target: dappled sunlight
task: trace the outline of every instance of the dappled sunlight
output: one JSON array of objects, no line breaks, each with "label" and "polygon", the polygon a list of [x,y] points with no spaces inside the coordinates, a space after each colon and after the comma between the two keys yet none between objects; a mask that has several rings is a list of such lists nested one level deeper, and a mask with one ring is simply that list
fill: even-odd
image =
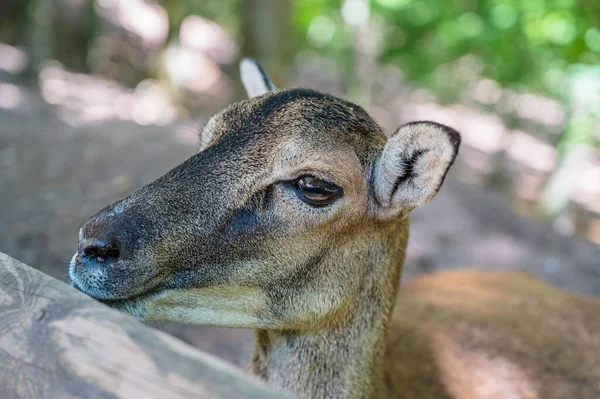
[{"label": "dappled sunlight", "polygon": [[148,79],[139,83],[135,89],[130,89],[106,79],[89,75],[70,72],[64,69],[62,65],[55,61],[51,61],[40,71],[39,80],[42,96],[49,103],[57,106],[59,115],[67,124],[76,125],[96,124],[109,120],[129,120],[141,125],[165,125],[173,121],[177,116],[176,108],[170,97],[157,81]]},{"label": "dappled sunlight", "polygon": [[216,85],[225,78],[216,63],[201,53],[197,51],[174,44],[169,46],[166,51],[166,70],[172,82],[193,92],[200,93],[213,91]]},{"label": "dappled sunlight", "polygon": [[[394,123],[396,109],[401,109],[403,122],[415,120],[432,120],[446,124],[458,130],[462,137],[462,148],[456,163],[463,166],[455,170],[461,180],[471,184],[484,185],[501,174],[506,180],[517,199],[529,201],[526,207],[523,202],[515,201],[517,210],[526,215],[537,214],[535,204],[542,196],[547,183],[560,164],[558,148],[547,140],[565,127],[565,110],[557,101],[541,96],[530,94],[519,94],[501,89],[494,80],[485,79],[474,82],[470,87],[470,95],[477,101],[491,105],[503,103],[503,107],[522,120],[531,122],[538,126],[547,126],[549,135],[542,136],[529,124],[526,129],[511,129],[499,114],[482,110],[470,105],[458,104],[441,105],[428,91],[421,89],[412,90],[409,94],[399,98],[390,106],[377,106],[375,116],[386,125]],[[571,178],[572,189],[566,194],[571,203],[585,210],[587,221],[600,220],[600,179],[598,151],[590,150],[591,158],[577,163],[577,172]],[[573,234],[578,231],[586,235],[586,222],[580,227],[562,228],[565,218],[554,227],[562,233]],[[574,222],[570,220],[569,225],[574,227]],[[600,127],[595,128],[600,132]]]},{"label": "dappled sunlight", "polygon": [[500,117],[496,115],[475,110],[471,108],[459,105],[451,107],[456,119],[460,124],[460,129],[464,142],[468,145],[485,153],[491,154],[500,151],[503,147],[507,134],[506,128]]},{"label": "dappled sunlight", "polygon": [[600,214],[600,156],[595,159],[591,159],[583,165],[582,173],[578,175],[573,196],[575,202],[596,213]]},{"label": "dappled sunlight", "polygon": [[501,86],[495,81],[491,79],[482,79],[472,83],[470,87],[470,93],[473,99],[479,102],[492,105],[497,103],[502,97],[503,92]]},{"label": "dappled sunlight", "polygon": [[221,99],[228,96],[230,89],[226,75],[221,71],[220,65],[226,65],[232,63],[238,54],[238,48],[231,36],[218,24],[196,15],[186,16],[182,22],[179,33],[179,42],[170,43],[166,48],[164,61],[166,72],[170,80],[178,87],[187,91],[190,96],[201,94],[208,95]]},{"label": "dappled sunlight", "polygon": [[200,52],[216,62],[223,64],[229,64],[233,62],[238,52],[238,48],[232,37],[220,26],[214,22],[196,15],[191,15],[184,18],[181,25],[179,33],[179,40],[182,46]]},{"label": "dappled sunlight", "polygon": [[344,0],[341,10],[341,14],[343,19],[348,25],[355,26],[359,26],[367,24],[369,17],[369,1],[365,0]]},{"label": "dappled sunlight", "polygon": [[157,4],[140,0],[96,0],[96,5],[99,13],[116,25],[121,27],[140,37],[147,46],[153,47],[157,47],[163,44],[167,37],[169,26],[168,16],[164,8]]},{"label": "dappled sunlight", "polygon": [[546,97],[527,93],[517,96],[515,103],[516,114],[523,119],[527,119],[550,126],[558,126],[565,122],[565,111],[559,102]]},{"label": "dappled sunlight", "polygon": [[434,335],[433,352],[445,387],[450,395],[455,398],[466,399],[541,399],[540,388],[536,382],[523,367],[508,358],[501,356],[497,353],[487,353],[484,349],[474,348],[470,345],[462,345],[445,331]]},{"label": "dappled sunlight", "polygon": [[[426,275],[410,280],[408,284],[402,288],[401,292],[412,297],[417,297],[436,307],[440,307],[448,311],[462,312],[467,311],[474,315],[488,314],[494,309],[489,306],[497,306],[500,302],[507,306],[519,306],[519,297],[512,297],[506,290],[511,286],[498,286],[498,280],[496,274],[472,269],[463,269],[463,270],[447,272],[443,274],[436,274]],[[512,276],[521,276],[516,272],[498,272],[504,274],[505,282],[509,284]]]},{"label": "dappled sunlight", "polygon": [[22,49],[2,43],[0,43],[0,71],[5,71],[9,73],[16,74],[21,73],[27,67],[28,61],[28,57],[26,53]]},{"label": "dappled sunlight", "polygon": [[518,130],[511,132],[506,148],[507,156],[513,161],[521,164],[529,168],[537,171],[550,173],[556,167],[558,160],[558,156],[554,147],[547,143],[535,137],[530,133]]},{"label": "dappled sunlight", "polygon": [[435,120],[440,123],[448,124],[461,132],[462,142],[467,145],[485,153],[491,154],[502,150],[504,144],[504,140],[508,132],[501,118],[496,115],[480,111],[476,109],[461,105],[445,106],[439,105],[433,102],[408,104],[405,113],[415,120]]},{"label": "dappled sunlight", "polygon": [[0,109],[15,109],[19,107],[21,103],[22,99],[22,89],[18,86],[13,84],[0,82]]}]

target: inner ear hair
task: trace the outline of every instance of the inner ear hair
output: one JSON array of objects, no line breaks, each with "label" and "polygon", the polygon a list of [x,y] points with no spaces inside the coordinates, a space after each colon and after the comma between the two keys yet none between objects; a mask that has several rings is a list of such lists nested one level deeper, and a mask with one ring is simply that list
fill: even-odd
[{"label": "inner ear hair", "polygon": [[440,123],[422,121],[409,123],[399,128],[386,144],[374,166],[373,177],[373,186],[375,201],[383,214],[398,214],[401,209],[418,207],[428,202],[437,194],[445,177],[457,154],[460,143],[460,134],[453,129]]},{"label": "inner ear hair", "polygon": [[240,64],[240,76],[247,93],[250,98],[262,95],[268,92],[276,89],[276,87],[270,80],[261,66],[256,60],[249,58],[244,58]]},{"label": "inner ear hair", "polygon": [[392,198],[403,183],[415,177],[415,172],[414,167],[418,160],[422,156],[429,151],[426,149],[417,149],[410,155],[410,159],[406,160],[403,166],[403,170],[404,169],[396,179],[391,195]]}]

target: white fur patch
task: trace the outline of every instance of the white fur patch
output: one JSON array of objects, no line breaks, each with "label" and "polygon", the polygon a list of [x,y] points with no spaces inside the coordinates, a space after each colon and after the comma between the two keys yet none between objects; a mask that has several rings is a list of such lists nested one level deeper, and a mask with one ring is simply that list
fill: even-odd
[{"label": "white fur patch", "polygon": [[200,137],[200,141],[199,152],[203,151],[204,150],[208,147],[213,135],[214,128],[215,122],[215,118],[219,115],[215,115],[207,122],[202,131]]},{"label": "white fur patch", "polygon": [[68,271],[70,279],[73,281],[77,280],[76,279],[75,271],[76,259],[78,253],[76,251],[75,253],[72,257],[69,264],[69,271]]},{"label": "white fur patch", "polygon": [[240,64],[240,71],[241,79],[248,95],[250,98],[262,95],[272,90],[276,89],[276,86],[271,82],[258,62],[249,58],[244,58]]}]

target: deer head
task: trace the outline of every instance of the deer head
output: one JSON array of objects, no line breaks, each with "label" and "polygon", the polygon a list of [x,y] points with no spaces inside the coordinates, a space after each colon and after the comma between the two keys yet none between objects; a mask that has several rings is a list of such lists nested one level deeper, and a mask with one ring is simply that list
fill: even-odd
[{"label": "deer head", "polygon": [[333,325],[354,311],[357,299],[389,285],[390,268],[395,268],[394,278],[398,280],[407,238],[407,214],[413,209],[433,199],[457,153],[460,137],[454,130],[434,122],[415,122],[400,127],[389,139],[361,107],[333,96],[306,89],[277,90],[255,61],[245,60],[242,64],[242,78],[251,98],[230,106],[211,118],[202,133],[200,151],[164,176],[92,216],[80,230],[78,251],[72,258],[69,271],[74,286],[105,303],[143,319],[165,320],[236,327],[285,330],[311,330]]}]

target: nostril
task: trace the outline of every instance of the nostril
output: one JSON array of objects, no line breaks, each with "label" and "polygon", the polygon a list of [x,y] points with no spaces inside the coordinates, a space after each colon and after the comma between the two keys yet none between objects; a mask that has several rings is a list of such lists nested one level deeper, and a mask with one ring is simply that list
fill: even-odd
[{"label": "nostril", "polygon": [[88,259],[92,259],[100,263],[102,263],[108,260],[113,260],[117,259],[120,255],[120,251],[116,243],[106,243],[102,241],[98,240],[93,240],[87,244],[83,250],[83,255]]}]

